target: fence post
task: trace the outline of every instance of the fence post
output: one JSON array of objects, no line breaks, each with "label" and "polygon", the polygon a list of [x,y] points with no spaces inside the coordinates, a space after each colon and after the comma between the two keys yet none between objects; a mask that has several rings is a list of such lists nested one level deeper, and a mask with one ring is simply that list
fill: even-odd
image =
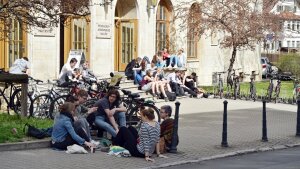
[{"label": "fence post", "polygon": [[173,131],[171,145],[170,152],[173,153],[177,153],[178,137],[178,124],[179,114],[179,110],[180,102],[177,101],[175,104],[176,108],[175,106],[175,113],[174,122]]},{"label": "fence post", "polygon": [[296,132],[296,136],[300,136],[300,99],[298,99],[297,102],[297,121]]},{"label": "fence post", "polygon": [[228,101],[226,100],[222,103],[224,103],[224,107],[223,118],[223,126],[222,139],[221,146],[224,147],[228,147],[227,136],[227,107]]},{"label": "fence post", "polygon": [[262,118],[262,140],[263,142],[267,142],[268,141],[267,134],[267,126],[266,111],[266,101],[264,98],[263,103]]}]

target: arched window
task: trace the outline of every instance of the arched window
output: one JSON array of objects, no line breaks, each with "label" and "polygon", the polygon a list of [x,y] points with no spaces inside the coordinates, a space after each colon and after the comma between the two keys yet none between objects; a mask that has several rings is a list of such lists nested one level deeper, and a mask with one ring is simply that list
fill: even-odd
[{"label": "arched window", "polygon": [[197,4],[193,4],[190,9],[188,24],[187,39],[187,57],[190,58],[197,58],[197,46],[199,38],[197,26],[197,24],[195,24],[196,20],[196,18],[200,16],[199,5]]},{"label": "arched window", "polygon": [[157,21],[156,26],[156,51],[163,50],[161,49],[165,48],[169,49],[170,45],[170,28],[171,12],[170,5],[165,1],[160,1],[160,2],[157,8],[157,13],[156,17]]}]

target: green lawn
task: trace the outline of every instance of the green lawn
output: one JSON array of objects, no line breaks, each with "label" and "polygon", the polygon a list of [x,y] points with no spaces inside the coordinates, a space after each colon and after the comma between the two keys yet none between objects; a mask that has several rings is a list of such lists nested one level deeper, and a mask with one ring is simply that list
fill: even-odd
[{"label": "green lawn", "polygon": [[[281,87],[280,98],[292,98],[293,96],[293,82],[291,81],[282,81],[281,83]],[[257,93],[257,95],[261,96],[265,96],[266,95],[269,84],[269,81],[263,81],[259,82],[255,82],[256,89]],[[249,94],[249,82],[245,82],[240,84],[241,89],[241,93],[248,94]],[[199,86],[208,92],[211,93],[213,93],[213,86]],[[226,88],[226,83],[224,86],[224,91]],[[274,88],[275,90],[275,85]]]},{"label": "green lawn", "polygon": [[[28,123],[37,127],[38,128],[47,128],[52,126],[53,124],[53,120],[47,119],[41,119],[27,118],[21,117],[17,115],[9,115],[5,113],[0,113],[0,143],[16,142],[20,142],[25,141],[32,140],[35,138],[27,137],[23,131],[24,127],[25,124]],[[13,134],[15,133],[12,131],[13,127],[17,129],[17,133]]]}]

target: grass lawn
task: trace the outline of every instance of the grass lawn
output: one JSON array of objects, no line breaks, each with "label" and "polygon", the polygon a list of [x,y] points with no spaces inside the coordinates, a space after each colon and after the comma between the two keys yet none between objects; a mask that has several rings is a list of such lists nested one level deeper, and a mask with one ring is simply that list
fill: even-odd
[{"label": "grass lawn", "polygon": [[[30,140],[34,140],[35,138],[30,137],[26,136],[24,132],[23,133],[24,126],[27,122],[28,123],[37,127],[38,128],[47,128],[52,126],[53,124],[53,120],[47,119],[41,119],[29,118],[21,117],[17,115],[9,115],[5,113],[0,113],[0,143],[19,142],[27,141]],[[12,132],[13,128],[16,128],[17,132],[16,133]]]},{"label": "grass lawn", "polygon": [[[292,98],[293,96],[293,82],[291,81],[281,81],[281,83],[280,98]],[[269,84],[269,80],[265,81],[255,82],[256,89],[257,93],[257,95],[261,96],[265,96],[266,95]],[[249,86],[249,82],[243,82],[245,83],[240,83],[241,93],[249,94],[250,92]],[[208,92],[209,93],[213,93],[214,86],[199,86]],[[274,80],[274,89],[275,91],[276,80]],[[226,88],[226,84],[224,84],[224,91]]]}]

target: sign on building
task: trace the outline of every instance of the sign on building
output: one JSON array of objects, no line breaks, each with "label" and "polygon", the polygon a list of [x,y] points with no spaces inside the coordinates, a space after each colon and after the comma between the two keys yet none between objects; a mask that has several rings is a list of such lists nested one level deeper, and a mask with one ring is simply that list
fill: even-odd
[{"label": "sign on building", "polygon": [[77,63],[75,66],[77,68],[85,62],[85,55],[83,51],[84,50],[70,50],[69,56],[67,62],[68,64],[72,58],[76,58],[78,62]]},{"label": "sign on building", "polygon": [[95,24],[97,25],[96,32],[96,38],[106,39],[110,39],[112,34],[112,27],[111,23],[107,22],[99,22]]},{"label": "sign on building", "polygon": [[34,36],[47,37],[55,37],[56,33],[55,35],[55,29],[51,28],[35,28],[34,32]]}]

